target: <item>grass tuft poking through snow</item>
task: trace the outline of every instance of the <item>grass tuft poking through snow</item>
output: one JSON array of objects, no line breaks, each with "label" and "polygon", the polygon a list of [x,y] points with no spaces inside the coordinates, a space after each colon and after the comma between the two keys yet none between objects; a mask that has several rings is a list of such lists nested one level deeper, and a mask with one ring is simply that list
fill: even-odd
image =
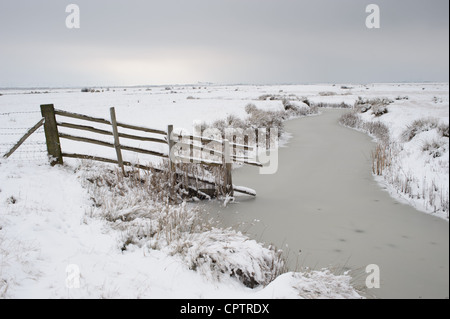
[{"label": "grass tuft poking through snow", "polygon": [[[213,222],[204,219],[199,208],[188,204],[184,201],[180,204],[170,204],[168,187],[162,189],[160,184],[152,183],[152,174],[140,175],[135,171],[129,172],[129,177],[124,177],[119,173],[104,168],[96,169],[86,169],[86,165],[81,165],[80,169],[86,187],[95,201],[95,207],[90,214],[107,220],[113,228],[120,230],[123,234],[122,239],[117,246],[123,251],[137,247],[163,251],[169,255],[180,257],[190,269],[197,271],[212,280],[220,280],[227,277],[232,277],[237,279],[246,286],[252,288],[260,286],[266,286],[285,270],[282,252],[271,246],[265,247],[241,233],[230,229],[223,229],[216,227]],[[159,185],[157,190],[155,185]]]},{"label": "grass tuft poking through snow", "polygon": [[[414,137],[423,132],[426,132],[437,128],[438,127],[438,123],[437,119],[429,118],[427,119],[422,119],[416,120],[409,124],[402,134],[402,137],[405,142],[407,142],[411,141]],[[445,130],[444,128],[443,131]]]},{"label": "grass tuft poking through snow", "polygon": [[[406,200],[417,208],[427,212],[436,214],[441,217],[448,220],[449,216],[449,189],[448,185],[449,157],[448,119],[444,122],[437,118],[428,117],[415,119],[409,122],[400,130],[405,121],[398,121],[402,113],[407,111],[399,110],[393,102],[388,99],[382,98],[367,100],[360,98],[355,103],[354,109],[350,112],[343,115],[340,120],[342,125],[365,132],[375,138],[377,145],[372,154],[372,166],[373,174],[379,176],[392,188],[391,193],[397,192],[400,197]],[[387,108],[391,109],[381,112],[373,111],[371,115],[368,110],[376,108]],[[392,119],[386,119],[386,113],[394,112]]]},{"label": "grass tuft poking through snow", "polygon": [[149,252],[156,251],[178,258],[190,269],[200,274],[210,282],[226,282],[232,279],[251,289],[261,289],[258,293],[265,294],[273,289],[286,290],[285,281],[289,277],[289,286],[293,293],[282,297],[291,298],[362,298],[351,285],[352,278],[347,275],[334,275],[328,270],[287,273],[286,260],[287,256],[282,251],[271,245],[266,247],[237,230],[220,228],[212,219],[208,220],[198,206],[191,205],[185,201],[180,204],[169,204],[167,188],[155,189],[151,174],[141,175],[134,171],[130,171],[128,177],[123,177],[120,173],[95,164],[95,170],[90,163],[80,165],[79,174],[92,198],[96,199],[94,205],[89,214],[89,218],[98,218],[106,220],[110,226],[123,233],[117,246],[122,252],[143,249]]},{"label": "grass tuft poking through snow", "polygon": [[241,129],[245,130],[249,129],[274,128],[278,129],[278,138],[284,133],[284,121],[293,118],[311,115],[318,114],[318,107],[314,105],[310,105],[309,101],[305,100],[297,99],[294,101],[285,97],[276,97],[281,100],[283,108],[279,110],[265,110],[259,109],[254,103],[248,103],[245,107],[245,111],[248,115],[244,120],[234,115],[228,115],[226,119],[221,120],[217,120],[210,124],[203,122],[198,128],[202,134],[207,129],[212,127],[221,131],[224,138],[226,128]]},{"label": "grass tuft poking through snow", "polygon": [[[230,229],[221,229],[194,204],[184,202],[169,205],[166,187],[152,180],[152,175],[134,170],[129,171],[128,177],[123,177],[116,168],[86,161],[74,166],[22,165],[10,160],[0,160],[0,178],[2,182],[0,196],[0,298],[227,298],[306,298],[305,290],[295,289],[296,285],[323,287],[320,297],[343,298],[352,289],[350,276],[325,276],[325,269],[320,284],[311,282],[303,284],[303,273],[285,273],[285,254],[273,246],[265,247],[240,232]],[[78,266],[80,283],[79,290],[67,287],[68,265]],[[356,289],[352,296],[360,299]],[[336,285],[344,279],[346,284]]]}]

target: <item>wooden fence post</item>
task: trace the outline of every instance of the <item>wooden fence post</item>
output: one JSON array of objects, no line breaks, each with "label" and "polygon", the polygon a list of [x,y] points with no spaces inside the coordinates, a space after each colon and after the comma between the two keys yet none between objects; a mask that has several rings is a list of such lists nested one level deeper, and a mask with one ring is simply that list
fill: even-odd
[{"label": "wooden fence post", "polygon": [[223,154],[224,176],[224,184],[226,195],[233,196],[234,196],[234,192],[232,180],[232,167],[230,147],[229,141],[225,139],[224,142]]},{"label": "wooden fence post", "polygon": [[55,115],[54,104],[48,105],[41,105],[41,113],[45,120],[44,124],[44,128],[46,140],[48,155],[52,157],[51,164],[53,166],[57,164],[63,165],[63,160],[59,136]]},{"label": "wooden fence post", "polygon": [[258,154],[259,144],[258,146],[259,142],[259,130],[257,129],[255,129],[255,144],[256,148],[255,150],[256,154]]},{"label": "wooden fence post", "polygon": [[126,175],[123,162],[120,143],[116,117],[115,108],[111,106],[110,110],[111,122],[113,130],[114,140],[114,146],[116,151],[118,162],[124,176]]},{"label": "wooden fence post", "polygon": [[169,180],[171,189],[170,190],[171,195],[173,195],[173,192],[176,181],[175,182],[176,176],[176,170],[175,165],[172,161],[171,156],[172,149],[174,145],[174,142],[172,138],[173,129],[173,125],[168,125],[167,132],[167,141],[169,149],[168,158],[169,168],[169,175],[170,179]]},{"label": "wooden fence post", "polygon": [[169,169],[172,170],[174,169],[173,163],[171,159],[171,152],[175,142],[173,141],[172,137],[173,129],[173,125],[168,125],[167,134],[167,141],[169,148]]}]

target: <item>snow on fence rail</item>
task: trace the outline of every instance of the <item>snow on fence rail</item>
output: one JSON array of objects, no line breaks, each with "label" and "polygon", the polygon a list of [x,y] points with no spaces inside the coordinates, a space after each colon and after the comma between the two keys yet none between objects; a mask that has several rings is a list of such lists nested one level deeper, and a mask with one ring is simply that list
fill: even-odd
[{"label": "snow on fence rail", "polygon": [[[211,139],[195,136],[175,134],[172,125],[168,125],[167,131],[128,124],[117,121],[114,107],[110,109],[111,120],[55,109],[53,105],[41,105],[41,111],[43,118],[39,123],[44,126],[48,154],[52,158],[51,165],[63,164],[63,158],[87,159],[114,164],[118,164],[125,174],[124,166],[130,166],[150,170],[159,170],[148,166],[131,163],[122,159],[122,150],[169,159],[169,171],[176,179],[181,177],[199,181],[208,185],[217,186],[216,182],[208,179],[177,172],[173,160],[218,167],[223,167],[223,181],[221,186],[227,195],[233,196],[234,191],[253,196],[257,195],[255,191],[247,188],[233,185],[232,180],[232,161],[239,163],[262,167],[262,164],[252,160],[247,156],[239,156],[232,154],[236,149],[245,150],[254,150],[251,146],[232,143],[226,140]],[[117,159],[113,159],[89,155],[64,152],[61,149],[60,139],[64,139],[116,149]],[[125,145],[119,139],[127,139],[164,144],[168,144],[168,153]],[[114,137],[114,143],[88,137],[69,134],[59,132],[58,127],[68,128],[76,130]],[[112,127],[111,131],[92,126],[61,121],[60,117],[67,118],[108,125]],[[193,150],[209,153],[219,156],[221,160],[212,160],[193,157]],[[160,135],[160,137],[154,137],[130,134],[119,132],[119,127],[125,129]],[[215,143],[222,146],[222,152],[204,146],[195,145],[194,140],[203,143]],[[189,149],[191,153],[188,157],[177,155],[172,151],[174,147]],[[201,189],[196,189],[197,193],[201,193]]]}]

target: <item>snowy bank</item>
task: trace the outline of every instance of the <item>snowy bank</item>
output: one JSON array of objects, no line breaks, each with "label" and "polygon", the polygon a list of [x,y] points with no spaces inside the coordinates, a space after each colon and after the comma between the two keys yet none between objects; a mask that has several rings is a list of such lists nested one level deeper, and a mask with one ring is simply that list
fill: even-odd
[{"label": "snowy bank", "polygon": [[372,157],[374,164],[374,174],[377,181],[393,196],[421,211],[435,215],[448,221],[449,217],[449,107],[448,96],[427,94],[415,91],[416,95],[393,98],[382,106],[384,112],[378,113],[370,103],[355,104],[355,110],[341,119],[344,125],[370,133],[379,144]]},{"label": "snowy bank", "polygon": [[[97,186],[86,180],[104,172],[94,166],[84,171],[68,165],[52,168],[47,165],[24,165],[8,161],[1,161],[0,168],[1,190],[0,195],[0,292],[2,298],[272,298],[360,298],[350,284],[350,275],[333,276],[328,270],[300,273],[288,273],[280,275],[271,271],[278,266],[271,264],[278,258],[272,259],[274,250],[266,248],[238,232],[214,228],[200,228],[190,232],[184,232],[174,228],[162,229],[151,223],[158,223],[164,214],[172,214],[172,219],[181,218],[183,225],[192,230],[200,223],[189,218],[195,217],[195,211],[184,206],[178,206],[164,212],[163,205],[133,193],[118,200],[123,187],[112,187],[112,193],[101,183]],[[79,271],[79,288],[71,285],[70,278]],[[94,201],[88,185],[96,188],[98,198]],[[238,277],[260,270],[251,278]],[[254,289],[247,287],[261,280],[265,285],[255,285]],[[181,225],[170,219],[166,226]],[[153,237],[140,236],[146,231],[153,233]],[[106,218],[105,211],[113,219]],[[115,205],[105,207],[107,203]],[[266,268],[257,264],[262,263]]]},{"label": "snowy bank", "polygon": [[[179,237],[169,228],[159,231],[158,237],[137,235],[158,229],[163,216],[168,222],[181,218],[188,218],[187,226],[197,227],[188,219],[196,214],[190,207],[178,207],[169,214],[161,203],[141,203],[121,200],[120,187],[115,194],[104,187],[95,188],[96,197],[87,185],[87,176],[77,169],[79,162],[68,159],[66,166],[49,168],[45,154],[45,142],[42,130],[35,134],[8,160],[0,160],[0,297],[5,298],[320,298],[360,298],[359,294],[352,288],[349,275],[333,276],[328,270],[300,273],[273,273],[269,261],[276,257],[276,252],[234,231],[211,227],[209,232],[186,233]],[[0,150],[2,154],[9,150],[25,131],[41,119],[39,105],[52,103],[59,109],[102,117],[114,106],[120,121],[165,130],[168,124],[192,131],[195,121],[215,122],[231,116],[243,119],[248,115],[244,107],[252,102],[259,109],[279,114],[287,106],[282,102],[288,97],[295,104],[310,102],[326,107],[353,103],[361,96],[368,99],[386,97],[396,102],[387,106],[387,113],[377,116],[368,111],[360,117],[365,122],[381,121],[389,127],[390,139],[400,145],[396,162],[391,165],[393,171],[405,171],[413,197],[401,195],[394,183],[384,180],[394,194],[398,193],[418,208],[448,218],[448,213],[440,210],[443,206],[426,205],[422,198],[448,198],[448,136],[439,137],[439,128],[418,133],[408,142],[399,142],[403,132],[417,119],[433,117],[441,124],[448,123],[448,84],[388,84],[352,85],[350,90],[338,85],[317,85],[174,87],[169,91],[162,87],[134,88],[100,88],[93,93],[82,92],[78,89],[53,89],[44,94],[29,94],[28,90],[2,90],[0,98]],[[64,150],[114,158],[114,151],[86,148],[76,142],[64,141],[62,146]],[[75,268],[80,272],[80,289],[70,289],[67,281]],[[136,158],[125,152],[123,160],[158,163],[154,158]],[[90,175],[98,173],[98,168],[93,165]],[[219,245],[225,254],[215,254]],[[245,271],[255,275],[245,277]],[[156,213],[149,218],[148,211]],[[227,243],[224,237],[234,239]],[[222,241],[233,246],[223,245]]]}]

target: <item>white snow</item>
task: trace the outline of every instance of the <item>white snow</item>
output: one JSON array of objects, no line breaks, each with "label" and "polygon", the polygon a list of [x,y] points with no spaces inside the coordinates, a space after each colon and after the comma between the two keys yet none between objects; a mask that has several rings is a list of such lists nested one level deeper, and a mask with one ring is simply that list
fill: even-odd
[{"label": "white snow", "polygon": [[[334,276],[326,270],[302,273],[284,273],[265,287],[247,288],[234,278],[217,280],[204,275],[202,271],[191,270],[183,258],[164,249],[149,249],[145,246],[121,250],[120,245],[124,235],[120,230],[113,228],[103,219],[91,217],[93,203],[87,190],[82,187],[81,175],[74,172],[78,160],[67,160],[68,165],[61,167],[49,167],[46,158],[43,131],[36,132],[9,160],[0,160],[0,298],[361,298],[350,286],[350,276]],[[171,92],[162,87],[140,88],[100,88],[98,93],[81,93],[79,89],[42,89],[50,93],[28,94],[31,90],[0,90],[0,150],[3,154],[31,127],[41,118],[39,104],[53,104],[58,109],[107,118],[111,106],[115,106],[118,120],[122,122],[165,130],[168,124],[191,131],[195,120],[210,122],[234,114],[242,118],[246,116],[244,108],[249,102],[268,110],[281,110],[282,101],[258,100],[259,96],[266,94],[296,95],[317,102],[339,103],[344,102],[352,104],[358,97],[394,97],[407,95],[410,99],[397,101],[388,107],[389,112],[379,119],[390,126],[393,138],[398,138],[406,125],[417,118],[435,117],[448,125],[448,83],[428,83],[424,84],[388,84],[350,85],[353,89],[341,89],[341,85],[225,86],[187,86],[173,87]],[[405,145],[400,158],[402,165],[419,179],[423,177],[438,184],[441,189],[448,184],[448,148],[438,163],[419,152],[425,140],[432,140],[435,136],[429,132]],[[115,158],[115,151],[80,143],[62,140],[63,151]],[[66,286],[68,265],[78,265],[81,275],[80,289],[70,289]],[[158,159],[150,156],[138,156],[124,152],[124,160],[158,163]],[[164,145],[129,142],[128,145],[165,151]],[[249,253],[259,251],[259,244],[248,241]]]},{"label": "white snow", "polygon": [[[438,127],[418,133],[411,141],[405,141],[402,135],[405,130],[417,120],[434,121],[440,125],[449,125],[449,110],[448,85],[443,85],[442,90],[447,88],[447,92],[438,90],[433,92],[420,89],[416,92],[408,92],[408,100],[394,100],[395,96],[391,94],[387,96],[395,101],[387,107],[388,113],[376,118],[371,111],[361,114],[362,121],[379,121],[383,123],[389,128],[393,160],[391,167],[380,177],[375,178],[394,196],[406,202],[419,210],[436,215],[448,221],[449,215],[448,207],[449,191],[449,138],[438,132]],[[435,141],[439,146],[437,155],[431,151],[425,151],[424,146]],[[407,185],[411,190],[405,193],[400,190],[402,183]]]},{"label": "white snow", "polygon": [[[204,298],[300,298],[299,291],[293,285],[306,286],[300,274],[284,274],[267,286],[251,289],[232,279],[219,280],[206,276],[208,269],[193,271],[179,256],[169,253],[169,249],[153,249],[133,247],[121,252],[119,245],[123,232],[113,228],[103,220],[88,217],[92,205],[89,196],[71,167],[50,167],[46,165],[25,165],[11,161],[1,161],[0,168],[1,191],[0,196],[0,293],[2,298]],[[360,297],[350,286],[350,276],[327,276],[325,270],[319,279],[328,289],[323,297]],[[216,241],[209,238],[191,239],[193,244],[187,257],[197,256],[200,251],[216,251],[215,246],[233,242],[231,231],[224,241]],[[242,243],[248,246],[237,254],[216,257],[226,259],[232,257],[238,259],[226,261],[230,263],[241,263],[246,253],[258,254],[262,247],[254,241],[249,240]],[[80,288],[68,288],[67,284],[69,265],[76,265],[80,272]],[[338,289],[333,288],[334,280],[345,282],[342,296]],[[217,231],[206,236],[223,236],[222,232]]]}]

